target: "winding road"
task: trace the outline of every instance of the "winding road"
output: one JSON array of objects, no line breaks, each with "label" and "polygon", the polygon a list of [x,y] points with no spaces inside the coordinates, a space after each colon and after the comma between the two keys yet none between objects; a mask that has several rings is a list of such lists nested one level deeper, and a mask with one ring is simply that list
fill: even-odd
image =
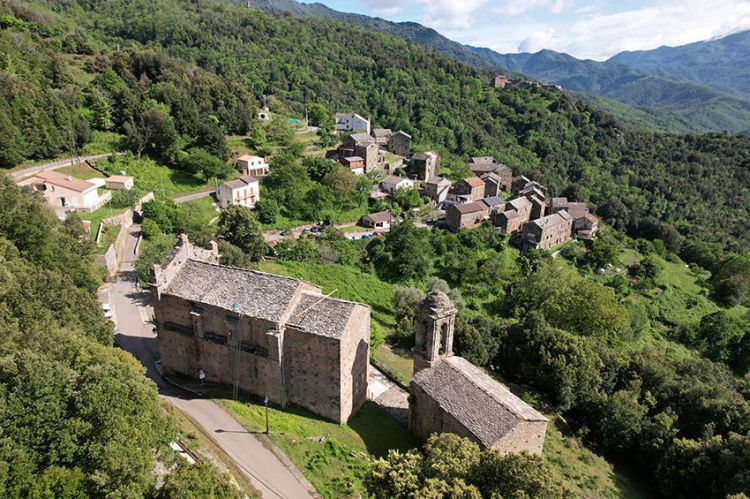
[{"label": "winding road", "polygon": [[148,375],[157,385],[160,395],[180,410],[234,462],[239,470],[261,494],[263,498],[308,498],[317,496],[314,489],[299,471],[276,449],[264,443],[259,436],[246,430],[226,411],[210,400],[201,398],[175,387],[163,379],[154,366],[158,356],[158,343],[150,321],[153,314],[148,291],[142,291],[136,285],[137,279],[133,268],[137,241],[140,234],[140,225],[134,224],[129,229],[121,269],[116,281],[100,291],[100,299],[104,302],[108,301],[113,308],[117,327],[116,344],[134,355],[145,367]]}]

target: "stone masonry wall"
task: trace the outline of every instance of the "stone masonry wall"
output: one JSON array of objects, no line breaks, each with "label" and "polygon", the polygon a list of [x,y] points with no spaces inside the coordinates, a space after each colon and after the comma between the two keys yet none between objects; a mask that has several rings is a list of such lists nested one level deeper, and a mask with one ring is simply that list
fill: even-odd
[{"label": "stone masonry wall", "polygon": [[285,339],[283,356],[285,382],[289,402],[298,405],[337,422],[341,422],[341,394],[339,389],[340,367],[333,359],[338,359],[341,346],[338,339],[325,337],[299,331],[292,327],[288,327],[285,332]]},{"label": "stone masonry wall", "polygon": [[536,454],[541,455],[543,449],[546,430],[547,426],[547,422],[543,421],[524,421],[505,435],[492,447],[502,452],[516,452],[527,451]]},{"label": "stone masonry wall", "polygon": [[341,375],[340,379],[341,405],[340,421],[344,422],[357,412],[366,400],[368,383],[367,378],[367,371],[369,360],[370,321],[370,311],[369,307],[358,305],[351,317],[342,341],[340,355]]}]

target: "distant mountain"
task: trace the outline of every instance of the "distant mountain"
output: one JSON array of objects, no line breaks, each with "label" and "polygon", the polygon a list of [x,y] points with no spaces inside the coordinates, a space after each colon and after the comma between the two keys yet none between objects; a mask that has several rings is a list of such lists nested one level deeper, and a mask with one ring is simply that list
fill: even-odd
[{"label": "distant mountain", "polygon": [[646,51],[622,52],[609,59],[608,63],[621,64],[671,78],[689,81],[716,89],[746,99],[750,99],[750,31],[744,31],[721,38],[675,47],[663,47]]},{"label": "distant mountain", "polygon": [[[737,132],[747,129],[750,122],[750,100],[689,81],[675,79],[614,62],[599,62],[591,60],[580,60],[566,54],[545,50],[532,54],[526,53],[501,55],[488,49],[471,48],[476,52],[515,72],[525,74],[543,81],[559,84],[568,90],[592,94],[633,106],[645,111],[646,115],[642,116],[641,124],[649,124],[648,115],[660,116],[659,121],[668,129],[701,132],[713,130],[725,130]],[[613,114],[626,119],[633,114],[631,109],[604,106]]]},{"label": "distant mountain", "polygon": [[[716,73],[735,75],[750,67],[744,63],[742,68],[704,68],[687,78],[680,76],[679,56],[667,57],[667,52],[697,46],[700,54],[694,57],[695,61],[706,61],[711,59],[710,51],[723,54],[719,60],[741,61],[740,52],[750,55],[750,35],[743,33],[715,41],[693,44],[674,49],[664,48],[654,51],[623,53],[606,62],[577,59],[569,55],[547,50],[532,54],[500,54],[490,49],[467,46],[451,40],[432,29],[413,22],[392,22],[380,18],[336,11],[320,3],[303,4],[293,0],[231,0],[231,1],[274,13],[287,13],[300,18],[321,18],[358,26],[368,29],[397,36],[431,48],[445,55],[473,66],[493,72],[522,74],[542,81],[561,85],[567,90],[584,94],[585,99],[602,107],[618,118],[654,130],[680,132],[701,132],[727,130],[735,133],[750,129],[750,77],[745,78],[744,85],[748,87],[748,94],[741,94],[736,87],[742,87],[743,83],[730,84],[732,76],[717,79],[726,82],[720,86],[708,84]],[[658,56],[672,61],[668,71],[656,72]],[[634,62],[640,59],[642,67],[636,67]],[[736,49],[733,60],[731,46]]]}]

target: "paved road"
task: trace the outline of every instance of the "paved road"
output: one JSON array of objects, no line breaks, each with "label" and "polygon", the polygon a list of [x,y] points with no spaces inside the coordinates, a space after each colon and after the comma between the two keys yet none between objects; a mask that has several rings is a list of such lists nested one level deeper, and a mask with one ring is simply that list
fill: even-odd
[{"label": "paved road", "polygon": [[148,376],[155,381],[162,396],[185,414],[232,459],[243,474],[265,498],[299,498],[314,497],[314,491],[297,470],[290,470],[256,435],[245,430],[234,418],[212,401],[195,397],[172,386],[161,377],[154,367],[154,361],[158,354],[158,343],[149,320],[152,316],[149,293],[145,293],[136,288],[136,279],[133,271],[134,253],[140,226],[136,224],[130,227],[120,274],[116,282],[109,287],[108,297],[104,297],[113,307],[117,323],[116,341],[119,346],[133,354],[146,368]]},{"label": "paved road", "polygon": [[174,198],[175,203],[181,203],[211,196],[215,191],[214,187],[204,191],[203,191],[181,196]]},{"label": "paved road", "polygon": [[20,179],[39,172],[61,168],[75,164],[82,163],[88,160],[91,161],[107,158],[113,155],[110,153],[103,154],[77,157],[54,161],[30,167],[17,170],[10,172],[10,176],[15,179]]}]

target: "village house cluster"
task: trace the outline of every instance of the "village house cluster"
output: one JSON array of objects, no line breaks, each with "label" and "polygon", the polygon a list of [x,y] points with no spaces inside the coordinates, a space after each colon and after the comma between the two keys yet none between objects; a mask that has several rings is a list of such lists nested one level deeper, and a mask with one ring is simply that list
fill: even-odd
[{"label": "village house cluster", "polygon": [[379,128],[371,129],[371,125],[369,120],[355,113],[336,113],[336,132],[352,133],[344,136],[342,143],[338,150],[338,158],[340,163],[349,168],[356,175],[370,174],[375,171],[388,169],[396,166],[388,162],[387,152],[399,157],[408,157],[411,152],[411,136],[403,131],[392,132],[392,130]]},{"label": "village house cluster", "polygon": [[[414,154],[405,169],[407,176],[389,176],[380,183],[380,195],[392,196],[397,189],[417,189],[437,205],[445,210],[445,227],[449,230],[471,229],[485,223],[492,223],[497,230],[510,236],[510,240],[524,251],[531,249],[550,249],[569,240],[574,237],[588,239],[595,237],[598,230],[598,219],[592,214],[585,203],[571,202],[564,198],[548,199],[543,185],[522,175],[514,176],[511,168],[496,161],[495,157],[473,157],[468,165],[474,175],[453,183],[448,179],[437,175],[440,168],[440,156],[434,152]],[[388,227],[392,221],[389,213],[382,212],[366,216],[361,220],[365,225],[376,228]],[[387,225],[373,225],[373,219],[383,220],[387,218]]]},{"label": "village house cluster", "polygon": [[562,91],[562,86],[554,84],[546,84],[531,80],[515,80],[503,75],[497,75],[494,79],[494,87],[498,89],[504,89],[517,88],[521,89],[536,88],[540,88],[552,91]]}]

